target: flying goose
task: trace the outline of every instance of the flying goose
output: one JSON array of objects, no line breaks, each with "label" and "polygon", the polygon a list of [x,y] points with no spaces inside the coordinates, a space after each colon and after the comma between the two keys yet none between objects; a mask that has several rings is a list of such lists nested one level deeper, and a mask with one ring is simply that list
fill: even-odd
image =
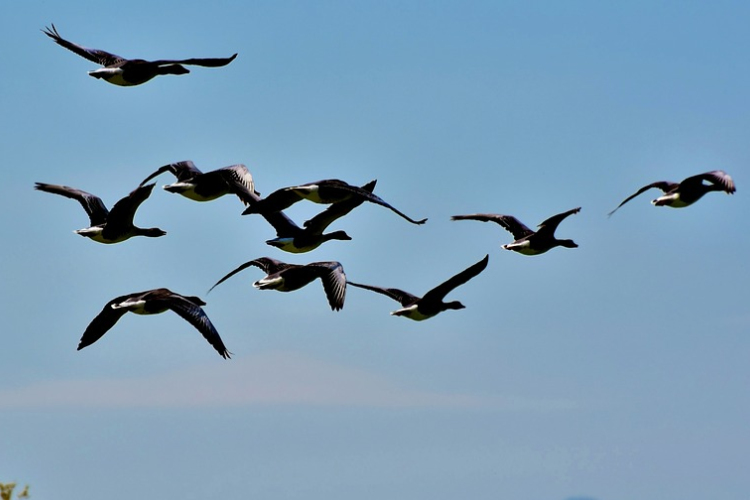
[{"label": "flying goose", "polygon": [[134,236],[160,237],[167,233],[159,228],[141,228],[134,226],[133,221],[135,213],[142,202],[148,198],[155,184],[140,186],[134,190],[127,196],[116,202],[111,211],[108,211],[100,198],[84,191],[67,186],[41,183],[37,182],[34,189],[67,197],[78,201],[83,207],[90,219],[90,227],[74,231],[75,233],[100,243],[111,244],[124,241]]},{"label": "flying goose", "polygon": [[457,287],[465,283],[482,272],[487,267],[489,255],[486,255],[483,259],[457,274],[428,292],[421,298],[399,289],[393,288],[386,288],[356,283],[348,280],[347,284],[379,293],[388,296],[401,304],[402,308],[389,313],[396,316],[403,316],[416,321],[425,320],[449,309],[462,309],[466,307],[458,301],[444,302],[443,299],[448,293]]},{"label": "flying goose", "polygon": [[157,289],[120,296],[108,302],[97,316],[93,319],[84,332],[77,349],[80,350],[94,343],[113,327],[118,320],[128,312],[144,315],[160,313],[171,310],[193,325],[224,359],[229,359],[230,355],[217,331],[201,307],[206,304],[200,298],[193,296],[183,296],[164,288]]},{"label": "flying goose", "polygon": [[330,204],[349,200],[354,198],[384,206],[413,224],[424,224],[428,219],[415,220],[406,215],[373,193],[364,189],[337,179],[329,179],[316,182],[282,188],[272,193],[258,203],[252,204],[242,214],[277,212],[286,209],[298,201],[306,200],[322,204]]},{"label": "flying goose", "polygon": [[194,65],[208,67],[218,67],[227,65],[236,58],[237,54],[227,58],[196,58],[177,60],[164,60],[148,61],[140,59],[126,59],[102,50],[90,49],[70,42],[62,38],[53,24],[41,31],[51,38],[59,45],[94,63],[100,64],[104,68],[89,71],[89,75],[98,79],[103,79],[110,83],[121,86],[135,86],[146,82],[159,75],[173,74],[178,75],[190,73],[183,65]]},{"label": "flying goose", "polygon": [[177,178],[177,182],[163,186],[166,191],[179,194],[192,200],[204,202],[213,200],[227,194],[236,194],[245,205],[257,200],[249,195],[256,194],[252,176],[245,165],[237,164],[204,173],[197,168],[191,160],[164,165],[148,176],[141,184],[141,186],[164,172],[170,172]]},{"label": "flying goose", "polygon": [[327,299],[332,310],[341,310],[344,305],[346,286],[346,277],[342,265],[336,261],[316,262],[304,265],[289,264],[267,257],[262,257],[242,264],[222,278],[210,288],[209,292],[218,285],[239,272],[251,266],[257,267],[263,270],[267,276],[253,283],[253,287],[263,290],[267,289],[288,292],[298,290],[318,278],[321,279]]},{"label": "flying goose", "polygon": [[450,220],[476,220],[486,222],[491,221],[499,224],[513,235],[515,239],[512,243],[501,245],[504,249],[518,252],[524,255],[536,255],[544,253],[557,246],[562,246],[568,248],[575,248],[579,246],[572,240],[568,239],[559,240],[555,238],[555,231],[560,222],[570,215],[578,213],[582,207],[578,207],[568,211],[555,215],[540,223],[536,232],[526,226],[513,216],[497,214],[473,214],[452,216]]},{"label": "flying goose", "polygon": [[[277,238],[265,241],[269,245],[291,253],[304,253],[313,250],[325,242],[331,240],[352,240],[346,232],[339,230],[324,234],[325,229],[334,221],[347,214],[365,201],[363,197],[353,197],[343,201],[334,203],[311,219],[305,222],[302,229],[295,223],[282,211],[264,211],[259,214],[276,230]],[[367,192],[372,192],[377,182],[374,180],[360,188]],[[254,199],[250,206],[260,202],[261,198],[254,194],[250,197]]]},{"label": "flying goose", "polygon": [[[666,193],[651,202],[656,206],[669,206],[675,208],[680,208],[688,206],[696,202],[707,193],[713,191],[722,191],[732,195],[736,190],[733,180],[728,174],[721,170],[715,170],[689,177],[678,183],[667,181],[659,181],[646,185],[620,203],[617,207],[608,214],[610,216],[622,206],[629,201],[644,192],[652,188],[657,188]],[[709,183],[704,185],[704,181]]]}]

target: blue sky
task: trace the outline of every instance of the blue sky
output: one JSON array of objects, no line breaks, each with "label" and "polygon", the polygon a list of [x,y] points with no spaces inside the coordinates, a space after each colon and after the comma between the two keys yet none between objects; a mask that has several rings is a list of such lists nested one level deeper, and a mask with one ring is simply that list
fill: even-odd
[{"label": "blue sky", "polygon": [[[750,364],[746,213],[750,155],[748,6],[740,2],[410,2],[130,2],[126,4],[74,1],[65,3],[15,2],[2,6],[1,151],[4,165],[2,284],[4,354],[0,374],[0,482],[30,483],[33,498],[75,499],[176,498],[358,498],[671,499],[746,499]],[[242,204],[230,196],[202,204],[156,189],[135,216],[139,226],[164,228],[168,236],[102,246],[71,233],[88,222],[77,202],[33,190],[34,181],[72,185],[100,196],[109,207],[160,165],[190,159],[203,171],[244,162],[264,195],[283,186],[333,177],[360,185],[377,178],[376,193],[414,218],[430,217],[426,225],[415,227],[379,206],[363,205],[335,224],[353,237],[297,256],[264,245],[274,232],[260,217],[240,216]],[[338,259],[352,280],[422,293],[489,254],[488,270],[448,296],[468,306],[420,323],[387,315],[397,303],[363,290],[349,289],[343,311],[331,312],[318,282],[291,294],[253,290],[261,271],[250,268],[205,295],[210,285],[241,263],[264,255],[295,263]],[[115,296],[160,287],[200,297],[234,359],[223,361],[189,325],[172,313],[146,317],[127,315],[99,342],[79,352],[75,349],[86,324]],[[87,76],[96,66],[56,45],[38,30],[54,22],[63,37],[82,45],[142,59],[240,56],[224,69],[194,68],[189,75],[160,77],[140,87],[120,88]],[[453,214],[483,212],[512,214],[530,226],[577,205],[583,209],[560,224],[558,237],[574,239],[580,246],[529,258],[500,249],[511,236],[496,225],[449,221]],[[650,206],[656,189],[630,202],[609,219],[606,214],[635,189],[657,180],[674,180],[714,169],[727,170],[738,185],[737,195],[710,194],[692,207],[677,210]],[[287,211],[300,223],[321,207],[301,202]]]}]

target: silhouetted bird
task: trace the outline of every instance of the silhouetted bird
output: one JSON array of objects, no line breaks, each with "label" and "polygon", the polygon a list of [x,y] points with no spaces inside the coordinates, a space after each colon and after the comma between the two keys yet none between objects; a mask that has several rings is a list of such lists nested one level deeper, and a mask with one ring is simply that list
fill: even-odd
[{"label": "silhouetted bird", "polygon": [[257,200],[250,195],[256,195],[253,178],[245,165],[241,164],[232,165],[204,173],[197,168],[192,161],[182,161],[162,166],[140,183],[142,185],[164,172],[170,172],[177,178],[177,182],[163,186],[166,191],[179,194],[192,200],[204,202],[216,199],[227,194],[236,194],[245,205]]},{"label": "silhouetted bird", "polygon": [[183,65],[194,65],[208,67],[219,67],[227,65],[236,58],[237,54],[227,58],[194,58],[178,60],[162,60],[148,61],[140,59],[126,59],[102,50],[91,49],[69,42],[61,37],[53,24],[42,31],[59,45],[94,63],[100,64],[103,68],[89,71],[89,75],[98,79],[103,79],[110,83],[121,86],[135,86],[146,82],[159,75],[173,74],[178,75],[190,73]]},{"label": "silhouetted bird", "polygon": [[503,249],[515,251],[524,255],[536,255],[544,253],[557,246],[562,246],[568,248],[575,248],[579,246],[572,240],[568,239],[559,240],[555,238],[554,233],[561,221],[572,214],[578,213],[581,207],[573,209],[553,216],[540,223],[536,232],[526,226],[513,216],[496,214],[481,214],[459,215],[453,216],[451,220],[476,220],[486,222],[491,221],[500,225],[512,234],[515,239],[512,243],[502,245]]},{"label": "silhouetted bird", "polygon": [[283,292],[295,291],[320,278],[330,306],[334,310],[341,310],[344,304],[346,285],[346,277],[342,265],[336,261],[316,262],[304,265],[289,264],[267,257],[263,257],[244,263],[222,278],[212,286],[209,292],[215,287],[237,273],[251,266],[259,267],[268,275],[252,284],[260,290],[275,290]]},{"label": "silhouetted bird", "polygon": [[250,205],[242,214],[277,212],[286,209],[298,201],[306,200],[322,204],[330,204],[355,199],[359,199],[384,206],[413,224],[424,224],[428,219],[414,220],[401,212],[372,192],[337,179],[329,179],[306,184],[282,188],[274,192],[259,202]]},{"label": "silhouetted bird", "polygon": [[94,343],[110,330],[121,317],[128,312],[144,315],[157,314],[171,310],[193,325],[224,359],[229,359],[230,355],[215,328],[201,307],[206,304],[200,298],[193,296],[183,296],[164,288],[124,295],[109,301],[87,327],[81,339],[77,349],[80,350]]},{"label": "silhouetted bird", "polygon": [[[696,202],[707,193],[713,191],[723,191],[731,195],[737,190],[731,177],[723,171],[716,170],[689,177],[678,183],[666,181],[659,181],[646,185],[620,203],[615,209],[609,212],[610,216],[623,205],[640,194],[652,188],[657,188],[666,193],[651,202],[656,206],[669,206],[675,208],[680,208],[688,206]],[[709,183],[704,185],[704,181]]]},{"label": "silhouetted bird", "polygon": [[[305,222],[302,229],[295,223],[282,211],[263,211],[260,215],[273,226],[277,234],[276,239],[266,240],[267,244],[291,253],[304,253],[313,250],[325,242],[331,240],[352,240],[346,232],[339,230],[324,234],[325,229],[334,221],[347,214],[365,201],[364,197],[357,196],[332,204],[326,209],[311,219]],[[377,184],[374,180],[360,188],[370,193]],[[260,202],[260,197],[253,195],[255,201],[250,203],[251,207]]]},{"label": "silhouetted bird", "polygon": [[76,230],[75,233],[101,243],[110,244],[124,241],[134,236],[160,237],[167,233],[159,228],[141,228],[134,226],[133,219],[136,211],[142,202],[148,198],[155,184],[152,184],[138,187],[127,196],[116,202],[111,211],[108,211],[100,198],[84,191],[66,186],[41,183],[36,183],[35,189],[67,197],[78,201],[83,207],[89,217],[91,226],[87,228]]},{"label": "silhouetted bird", "polygon": [[421,298],[399,289],[393,288],[386,288],[356,283],[348,280],[347,284],[379,293],[387,296],[399,302],[403,307],[390,313],[391,315],[402,316],[418,321],[427,319],[449,309],[462,309],[466,307],[458,301],[444,302],[443,299],[448,293],[457,287],[465,283],[482,272],[488,266],[488,256],[429,291]]}]

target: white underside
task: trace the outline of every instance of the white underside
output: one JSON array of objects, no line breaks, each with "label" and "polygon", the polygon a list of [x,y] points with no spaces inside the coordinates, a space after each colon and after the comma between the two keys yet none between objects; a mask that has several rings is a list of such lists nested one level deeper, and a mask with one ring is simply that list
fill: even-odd
[{"label": "white underside", "polygon": [[179,182],[163,186],[163,189],[174,192],[194,201],[205,202],[214,200],[222,196],[227,193],[222,193],[209,197],[197,194],[194,185],[191,183],[183,183]]},{"label": "white underside", "polygon": [[319,196],[318,185],[310,185],[302,187],[295,187],[291,189],[304,198],[309,201],[320,204],[325,203]]},{"label": "white underside", "polygon": [[110,83],[121,86],[132,86],[133,84],[125,81],[122,77],[123,70],[120,68],[103,68],[95,70],[89,71],[90,76],[103,79]]},{"label": "white underside", "polygon": [[103,239],[102,234],[103,228],[97,227],[91,227],[73,231],[77,234],[88,238],[99,243],[108,244],[112,244],[121,242],[126,240],[130,237],[121,237],[113,240]]},{"label": "white underside", "polygon": [[138,314],[153,314],[145,311],[144,308],[147,301],[141,300],[127,300],[117,304],[112,304],[112,309],[119,309],[124,308],[131,312]]},{"label": "white underside", "polygon": [[538,255],[547,251],[548,250],[540,251],[536,249],[531,249],[529,241],[525,241],[520,243],[513,243],[507,244],[502,246],[503,249],[514,251],[524,255],[532,256],[534,255]]},{"label": "white underside", "polygon": [[412,305],[392,312],[389,314],[394,315],[402,316],[417,321],[421,321],[432,317],[432,315],[425,315],[418,311],[418,305]]},{"label": "white underside", "polygon": [[689,204],[680,199],[679,192],[674,194],[662,196],[652,201],[652,204],[662,206],[669,206],[673,208],[683,208],[689,206]]},{"label": "white underside", "polygon": [[294,238],[277,238],[272,240],[268,240],[267,244],[274,246],[284,251],[291,253],[305,253],[310,251],[318,247],[320,245],[308,246],[301,248],[294,246]]}]

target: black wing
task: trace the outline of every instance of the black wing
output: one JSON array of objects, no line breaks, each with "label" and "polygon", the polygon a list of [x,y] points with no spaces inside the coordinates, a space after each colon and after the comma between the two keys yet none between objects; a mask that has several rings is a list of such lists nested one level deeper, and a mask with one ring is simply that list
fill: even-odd
[{"label": "black wing", "polygon": [[254,183],[252,175],[244,164],[236,164],[210,172],[220,176],[229,187],[231,192],[238,196],[245,205],[250,205],[256,203],[258,198],[258,194],[255,190]]},{"label": "black wing", "polygon": [[266,197],[258,200],[257,202],[251,204],[243,213],[243,215],[256,213],[263,214],[268,214],[282,211],[297,202],[303,199],[298,193],[289,188],[282,188],[273,192]]},{"label": "black wing", "polygon": [[223,358],[227,359],[231,357],[219,334],[202,308],[190,300],[177,294],[173,294],[167,301],[170,309],[194,326],[215,349]]},{"label": "black wing", "polygon": [[[317,234],[322,234],[331,223],[347,214],[357,207],[364,203],[365,199],[363,197],[355,196],[343,201],[337,202],[332,204],[327,208],[309,220],[304,222],[305,228],[312,233]],[[366,192],[371,193],[378,181],[374,180],[358,188]]]},{"label": "black wing", "polygon": [[202,174],[202,172],[195,166],[193,162],[188,160],[169,164],[161,167],[141,182],[140,185],[142,186],[152,179],[165,172],[169,172],[176,176],[178,181],[185,181]]},{"label": "black wing", "polygon": [[108,218],[109,212],[99,197],[84,191],[74,188],[66,186],[41,183],[37,182],[35,185],[35,189],[42,191],[60,195],[69,198],[77,200],[82,206],[89,217],[91,226],[96,226],[106,223]]},{"label": "black wing", "polygon": [[322,269],[320,276],[329,304],[333,310],[341,310],[344,304],[347,280],[342,266],[339,262],[331,261],[326,262],[314,262],[304,267],[318,267]]},{"label": "black wing", "polygon": [[451,220],[475,220],[485,222],[495,222],[511,233],[516,240],[526,237],[534,233],[535,232],[526,226],[513,216],[507,215],[487,213],[476,213],[478,214],[456,215],[451,217]]},{"label": "black wing", "polygon": [[539,224],[539,232],[545,232],[554,233],[557,227],[564,219],[573,214],[579,213],[582,207],[578,207],[567,211],[550,217]]},{"label": "black wing", "polygon": [[113,309],[111,305],[122,302],[137,294],[130,294],[118,297],[108,302],[97,316],[93,319],[84,332],[80,340],[77,350],[80,350],[92,344],[102,337],[105,333],[111,329],[122,316],[129,311],[125,308]]},{"label": "black wing", "polygon": [[109,217],[107,221],[114,226],[119,227],[132,225],[136,210],[150,195],[154,188],[155,184],[148,184],[144,186],[139,186],[132,191],[127,196],[123,198],[114,205],[109,213]]},{"label": "black wing", "polygon": [[108,66],[125,61],[125,59],[121,57],[102,50],[94,49],[90,49],[73,43],[61,38],[53,23],[50,27],[46,27],[42,32],[54,40],[59,45],[71,51],[88,60],[103,66]]},{"label": "black wing", "polygon": [[420,298],[414,295],[402,290],[394,288],[385,288],[376,286],[361,284],[349,281],[347,281],[347,286],[349,285],[368,290],[384,295],[399,302],[404,308],[420,300]]},{"label": "black wing", "polygon": [[151,61],[152,64],[161,65],[179,64],[203,66],[204,67],[221,67],[229,64],[239,55],[236,53],[231,56],[226,58],[194,58],[178,60],[161,60]]},{"label": "black wing", "polygon": [[426,301],[440,301],[451,291],[457,287],[465,283],[482,272],[487,267],[489,256],[487,255],[483,259],[457,274],[438,286],[427,292],[423,298]]},{"label": "black wing", "polygon": [[622,206],[632,199],[636,197],[646,191],[652,188],[657,188],[666,193],[677,187],[678,185],[677,183],[666,181],[658,181],[647,185],[639,189],[639,190],[622,201],[615,209],[608,213],[608,216],[610,216]]},{"label": "black wing", "polygon": [[256,259],[244,263],[223,277],[209,289],[209,293],[214,288],[234,275],[251,266],[257,267],[263,270],[267,275],[272,274],[285,269],[296,266],[292,264],[288,264],[268,257],[264,257]]},{"label": "black wing", "polygon": [[427,218],[416,220],[413,219],[386,202],[381,198],[371,192],[355,186],[347,185],[344,189],[351,191],[354,197],[362,198],[367,201],[380,205],[389,209],[411,223],[419,225],[424,224],[427,220]]},{"label": "black wing", "polygon": [[720,186],[722,190],[729,194],[733,194],[736,190],[733,180],[726,172],[719,170],[713,171],[689,177],[683,180],[680,184],[680,186],[688,186],[694,184],[701,184],[705,181]]}]

